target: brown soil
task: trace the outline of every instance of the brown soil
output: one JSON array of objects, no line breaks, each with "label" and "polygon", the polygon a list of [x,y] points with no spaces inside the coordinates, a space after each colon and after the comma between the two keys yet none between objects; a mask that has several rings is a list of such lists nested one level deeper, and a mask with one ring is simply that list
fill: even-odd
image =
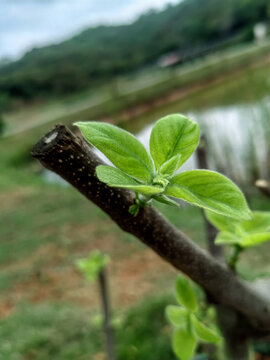
[{"label": "brown soil", "polygon": [[24,202],[23,201],[35,191],[31,188],[22,187],[18,187],[13,189],[12,190],[12,196],[11,196],[9,191],[4,192],[0,192],[0,196],[1,212],[7,210],[7,209],[11,209],[18,205],[18,203]]},{"label": "brown soil", "polygon": [[[75,263],[77,259],[85,257],[94,249],[98,249],[109,254],[111,259],[108,269],[108,275],[112,296],[112,303],[114,308],[125,307],[138,301],[146,295],[159,289],[160,282],[170,276],[172,280],[168,283],[172,288],[175,272],[172,267],[160,259],[155,253],[141,245],[136,241],[119,239],[120,230],[112,225],[110,219],[99,219],[87,224],[77,224],[61,223],[57,226],[49,225],[40,226],[40,235],[42,239],[48,236],[58,241],[41,245],[27,256],[20,257],[14,261],[1,264],[0,269],[14,277],[14,281],[7,290],[2,290],[0,296],[0,318],[10,315],[20,302],[28,301],[34,304],[46,301],[60,302],[68,302],[88,307],[99,308],[99,288],[97,282],[92,284],[86,281],[76,269]],[[1,212],[10,211],[14,208],[23,205],[36,189],[31,187],[12,189],[12,192],[0,193]]]},{"label": "brown soil", "polygon": [[[138,250],[137,246],[133,243],[126,243],[112,236],[105,235],[93,242],[77,243],[72,246],[71,253],[66,249],[54,244],[47,244],[42,246],[29,256],[5,267],[6,271],[23,272],[27,275],[14,284],[7,292],[2,294],[0,301],[0,317],[8,316],[20,301],[27,301],[34,303],[38,303],[46,301],[64,301],[92,308],[99,308],[99,288],[96,282],[92,284],[83,279],[81,275],[75,268],[75,259],[86,255],[92,250],[97,248],[110,254],[111,259],[108,269],[110,288],[113,289],[112,296],[113,308],[122,308],[141,300],[146,295],[156,291],[162,278],[171,277],[171,287],[175,276],[175,270],[149,249]],[[79,230],[88,234],[89,229],[94,228],[92,224]],[[120,256],[118,250],[121,246]]]}]

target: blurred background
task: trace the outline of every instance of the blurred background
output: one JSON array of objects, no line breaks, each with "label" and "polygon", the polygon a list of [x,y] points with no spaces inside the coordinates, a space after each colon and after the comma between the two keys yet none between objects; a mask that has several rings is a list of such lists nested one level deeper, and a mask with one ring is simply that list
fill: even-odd
[{"label": "blurred background", "polygon": [[[98,249],[111,255],[108,270],[117,347],[117,360],[170,360],[175,358],[170,349],[170,329],[164,316],[164,306],[174,301],[173,286],[176,272],[138,241],[117,228],[105,214],[55,175],[43,169],[30,155],[31,149],[41,136],[58,122],[70,126],[77,120],[99,120],[114,123],[134,133],[147,146],[152,125],[158,118],[171,113],[182,113],[197,121],[206,140],[209,167],[228,176],[242,187],[253,210],[269,210],[269,200],[257,191],[253,183],[259,178],[270,179],[270,4],[268,0],[173,0],[120,0],[116,2],[112,0],[0,0],[0,358],[6,360],[32,360],[105,359],[98,285],[86,282],[75,266],[77,260],[88,255],[91,250]],[[201,210],[187,206],[176,212],[165,206],[159,206],[160,211],[201,246],[205,246],[205,233]],[[263,276],[270,277],[269,244],[265,244],[245,253],[239,264],[239,270],[244,278],[251,281]],[[198,168],[196,153],[186,164],[186,168]],[[270,354],[269,347],[265,346],[260,351]]]}]

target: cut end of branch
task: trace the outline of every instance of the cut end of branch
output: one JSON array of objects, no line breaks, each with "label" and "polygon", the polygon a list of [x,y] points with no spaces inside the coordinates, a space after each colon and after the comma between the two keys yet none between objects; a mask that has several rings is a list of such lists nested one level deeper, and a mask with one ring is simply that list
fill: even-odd
[{"label": "cut end of branch", "polygon": [[263,179],[259,179],[255,182],[255,186],[265,195],[270,198],[270,184],[267,180]]},{"label": "cut end of branch", "polygon": [[64,142],[71,138],[78,141],[78,138],[75,138],[75,137],[70,130],[63,125],[59,124],[53,128],[53,129],[40,139],[36,145],[33,148],[31,152],[31,156],[37,159],[42,159],[46,153],[50,152],[56,146],[60,146],[58,145],[62,143],[64,146]]},{"label": "cut end of branch", "polygon": [[255,183],[256,187],[261,188],[269,188],[269,184],[266,180],[262,179],[258,179]]}]

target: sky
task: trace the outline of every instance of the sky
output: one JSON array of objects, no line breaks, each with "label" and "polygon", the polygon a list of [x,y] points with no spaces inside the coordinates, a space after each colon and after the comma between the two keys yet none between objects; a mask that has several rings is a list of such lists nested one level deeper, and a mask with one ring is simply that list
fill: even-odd
[{"label": "sky", "polygon": [[151,8],[158,9],[162,9],[168,3],[176,3],[180,0],[0,0],[0,58],[7,57],[14,59],[18,58],[31,48],[61,41],[75,34],[88,27],[100,24],[108,24],[127,23],[131,22],[138,16]]}]

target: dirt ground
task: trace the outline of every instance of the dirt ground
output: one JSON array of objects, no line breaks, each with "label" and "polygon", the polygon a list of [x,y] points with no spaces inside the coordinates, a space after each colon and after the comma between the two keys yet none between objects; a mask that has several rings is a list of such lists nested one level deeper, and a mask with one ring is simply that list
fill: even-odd
[{"label": "dirt ground", "polygon": [[[32,303],[39,303],[45,301],[62,301],[77,304],[95,309],[99,306],[99,292],[98,283],[88,283],[76,269],[73,259],[78,258],[83,254],[87,255],[92,250],[98,248],[102,251],[109,253],[111,259],[107,271],[110,289],[113,289],[112,296],[112,303],[114,308],[122,308],[138,302],[146,295],[160,290],[160,284],[165,283],[169,277],[172,288],[176,271],[168,264],[157,256],[152,250],[143,248],[139,250],[134,243],[124,242],[118,239],[113,234],[103,236],[92,242],[80,242],[73,244],[71,248],[64,247],[51,243],[41,246],[27,257],[0,267],[6,272],[27,274],[14,283],[12,287],[2,293],[0,299],[0,317],[9,316],[20,302],[25,301]],[[94,225],[90,224],[80,229],[81,234],[86,234],[94,230]],[[78,231],[73,229],[78,239]]]}]

